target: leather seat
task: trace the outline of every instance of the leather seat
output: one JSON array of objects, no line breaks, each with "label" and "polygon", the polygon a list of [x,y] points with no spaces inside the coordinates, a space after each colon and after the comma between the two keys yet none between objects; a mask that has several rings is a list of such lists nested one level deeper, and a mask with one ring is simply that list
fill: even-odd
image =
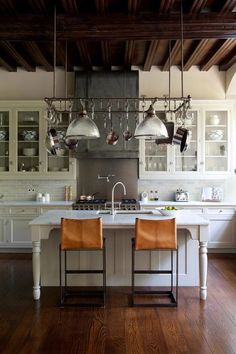
[{"label": "leather seat", "polygon": [[[61,218],[61,242],[59,247],[60,273],[60,306],[105,306],[106,280],[106,259],[105,240],[103,237],[102,220],[101,218],[91,219],[69,219]],[[101,251],[103,255],[103,265],[102,269],[89,269],[85,270],[75,269],[67,269],[67,255],[68,251]],[[102,290],[90,291],[85,292],[81,291],[73,291],[68,289],[67,282],[67,275],[70,274],[103,274],[103,281]],[[102,298],[102,302],[85,302],[73,303],[66,301],[70,298],[75,296],[94,297],[98,297]],[[62,285],[62,264],[61,260],[62,256],[62,252],[64,252],[64,274],[65,278],[64,291]]]},{"label": "leather seat", "polygon": [[[161,307],[172,306],[177,306],[178,290],[178,258],[177,235],[176,221],[175,218],[162,220],[138,219],[137,217],[135,227],[135,237],[132,241],[132,287],[131,302],[132,306],[157,306]],[[165,270],[139,270],[135,268],[135,252],[138,251],[146,251],[144,250],[157,251],[169,250],[171,253],[171,269]],[[163,290],[154,291],[142,290],[136,290],[135,283],[135,274],[171,274],[171,283],[170,290],[167,291]],[[175,297],[173,291],[173,251],[176,251],[176,286]],[[149,295],[155,296],[155,301],[154,303],[143,302],[135,302],[136,298],[144,295],[148,296]],[[167,295],[169,302],[160,302],[156,301],[158,296],[162,298]]]}]

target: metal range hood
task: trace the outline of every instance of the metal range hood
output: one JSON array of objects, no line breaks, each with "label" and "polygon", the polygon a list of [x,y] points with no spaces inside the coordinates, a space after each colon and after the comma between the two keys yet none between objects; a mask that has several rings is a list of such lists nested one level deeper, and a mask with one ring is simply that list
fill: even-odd
[{"label": "metal range hood", "polygon": [[[100,133],[100,138],[92,140],[83,140],[79,141],[77,151],[74,156],[79,159],[100,159],[117,158],[121,159],[126,158],[130,159],[139,157],[139,143],[138,139],[133,138],[129,141],[125,141],[122,133],[126,130],[127,124],[125,114],[121,116],[116,113],[112,113],[112,122],[113,130],[119,135],[119,139],[115,145],[110,145],[106,143],[107,136],[111,130],[111,122],[109,118],[108,112],[94,114],[94,121],[98,128]],[[138,71],[124,72],[115,71],[84,72],[77,71],[75,74],[75,96],[83,98],[103,97],[112,98],[118,97],[122,98],[135,97],[139,97],[138,78]],[[136,125],[136,118],[134,113],[130,113],[128,121],[129,123],[129,130],[134,133]]]}]

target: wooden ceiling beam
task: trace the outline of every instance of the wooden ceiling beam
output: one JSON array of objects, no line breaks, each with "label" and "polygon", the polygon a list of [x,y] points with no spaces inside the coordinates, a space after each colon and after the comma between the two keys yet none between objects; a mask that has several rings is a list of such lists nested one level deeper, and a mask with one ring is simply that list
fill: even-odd
[{"label": "wooden ceiling beam", "polygon": [[233,10],[236,6],[236,0],[227,0],[224,4],[220,11],[219,15],[221,15],[229,13],[233,11]]},{"label": "wooden ceiling beam", "polygon": [[133,57],[135,42],[131,40],[132,41],[126,41],[125,44],[125,53],[124,66],[126,69],[130,69],[132,65]]},{"label": "wooden ceiling beam", "polygon": [[46,71],[50,72],[53,71],[53,65],[51,65],[49,61],[48,61],[43,53],[37,44],[33,41],[27,41],[29,42],[25,42],[24,45],[29,52],[34,58],[34,59],[36,62],[40,62],[41,66],[43,66],[44,67]]},{"label": "wooden ceiling beam", "polygon": [[111,69],[110,53],[109,44],[107,41],[102,41],[101,44],[102,54],[103,62],[103,66],[107,69]]},{"label": "wooden ceiling beam", "polygon": [[28,2],[30,6],[37,15],[38,13],[48,15],[48,10],[45,0],[28,0]]},{"label": "wooden ceiling beam", "polygon": [[[175,61],[177,56],[181,50],[181,40],[177,40],[171,50],[170,57],[171,57],[171,61],[170,66]],[[165,62],[162,68],[162,71],[168,71],[169,69],[169,52],[166,58]]]},{"label": "wooden ceiling beam", "polygon": [[157,53],[159,45],[159,41],[158,40],[154,40],[150,42],[149,48],[145,61],[143,68],[144,71],[150,71],[152,66],[153,65],[155,61],[155,57],[157,56]]},{"label": "wooden ceiling beam", "polygon": [[[171,39],[173,40],[180,39],[180,34],[179,16],[169,14],[167,21],[166,16],[149,14],[148,16],[143,15],[139,15],[139,20],[135,22],[133,16],[122,15],[96,16],[92,15],[88,16],[82,15],[74,17],[58,15],[57,20],[57,36],[58,40],[78,40],[82,39],[115,40],[137,40]],[[53,27],[51,22],[44,16],[29,15],[25,16],[12,17],[4,16],[0,17],[0,40],[53,40]],[[222,39],[235,38],[236,34],[236,13],[230,13],[229,15],[221,16],[213,16],[209,14],[200,14],[194,17],[187,15],[184,16],[184,35],[185,39],[208,39],[213,38]]]},{"label": "wooden ceiling beam", "polygon": [[0,59],[0,66],[4,67],[7,71],[12,72],[16,72],[17,70],[17,68],[12,66],[5,61],[1,56]]},{"label": "wooden ceiling beam", "polygon": [[166,14],[170,13],[170,12],[173,7],[175,0],[161,0],[159,12],[162,14]]},{"label": "wooden ceiling beam", "polygon": [[1,11],[3,8],[4,13],[6,11],[7,13],[12,15],[16,15],[16,11],[15,6],[12,0],[6,0],[2,2],[1,7]]},{"label": "wooden ceiling beam", "polygon": [[83,66],[86,66],[90,68],[92,67],[92,63],[91,58],[89,54],[87,43],[86,41],[81,40],[76,42],[77,49],[78,49]]},{"label": "wooden ceiling beam", "polygon": [[140,0],[128,0],[128,13],[132,15],[134,15],[138,13],[139,13],[140,5]]},{"label": "wooden ceiling beam", "polygon": [[218,49],[214,51],[214,54],[206,61],[202,64],[200,69],[201,71],[205,71],[209,70],[212,66],[216,64],[232,50],[236,45],[236,41],[233,39],[227,39],[229,40],[225,40],[222,45],[220,45]]},{"label": "wooden ceiling beam", "polygon": [[108,0],[97,0],[95,1],[96,9],[96,10],[99,15],[103,15],[107,13],[108,11]]},{"label": "wooden ceiling beam", "polygon": [[67,15],[72,15],[72,16],[76,14],[78,14],[78,1],[76,0],[61,0],[62,5],[64,10]]},{"label": "wooden ceiling beam", "polygon": [[205,55],[205,53],[209,50],[212,45],[212,41],[207,39],[205,40],[198,41],[198,44],[185,62],[183,69],[185,71],[189,70],[194,63],[195,63],[198,58],[200,58]]},{"label": "wooden ceiling beam", "polygon": [[220,63],[219,68],[220,71],[226,71],[232,66],[236,63],[236,49],[234,49],[230,54],[224,61]]},{"label": "wooden ceiling beam", "polygon": [[207,0],[194,0],[191,7],[189,11],[190,14],[195,14],[200,13],[206,4],[207,2]]},{"label": "wooden ceiling beam", "polygon": [[15,49],[15,48],[10,42],[6,41],[1,41],[0,44],[1,48],[2,48],[6,51],[13,57],[15,61],[27,71],[32,72],[36,70],[35,67],[31,66],[19,52],[19,51]]}]

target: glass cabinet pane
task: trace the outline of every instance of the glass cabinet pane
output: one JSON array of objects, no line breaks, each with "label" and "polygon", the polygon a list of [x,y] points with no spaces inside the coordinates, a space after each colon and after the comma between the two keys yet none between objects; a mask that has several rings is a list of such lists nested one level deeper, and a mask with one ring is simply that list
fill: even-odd
[{"label": "glass cabinet pane", "polygon": [[0,111],[0,172],[10,171],[9,170],[9,112],[7,111]]},{"label": "glass cabinet pane", "polygon": [[64,143],[64,140],[66,133],[67,128],[69,124],[69,115],[66,113],[62,113],[61,116],[61,122],[55,127],[60,144],[61,144],[60,155],[51,155],[49,152],[47,157],[48,161],[47,166],[48,172],[68,172],[69,170],[69,151],[66,147]]},{"label": "glass cabinet pane", "polygon": [[181,153],[180,151],[180,147],[179,145],[175,146],[175,171],[187,171],[191,172],[196,171],[198,170],[197,157],[197,143],[198,139],[197,132],[198,134],[197,125],[197,111],[189,111],[185,122],[185,128],[187,128],[189,132],[189,139],[186,150]]},{"label": "glass cabinet pane", "polygon": [[205,121],[205,171],[228,171],[228,111],[207,111]]},{"label": "glass cabinet pane", "polygon": [[146,140],[145,143],[145,170],[148,171],[167,171],[167,145],[158,145],[153,141]]},{"label": "glass cabinet pane", "polygon": [[39,111],[18,111],[17,114],[17,170],[20,172],[35,172],[39,171]]}]

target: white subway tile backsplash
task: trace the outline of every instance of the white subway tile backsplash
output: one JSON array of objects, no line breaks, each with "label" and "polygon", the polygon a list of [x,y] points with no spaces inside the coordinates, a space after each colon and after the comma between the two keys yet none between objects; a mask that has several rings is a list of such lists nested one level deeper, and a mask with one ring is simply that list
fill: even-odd
[{"label": "white subway tile backsplash", "polygon": [[37,192],[46,193],[50,193],[51,200],[54,201],[64,200],[64,189],[65,185],[72,185],[72,191],[73,199],[76,199],[77,192],[76,189],[76,180],[57,181],[45,180],[36,180],[38,181],[32,180],[23,181],[15,180],[0,180],[0,195],[4,195],[3,200],[35,200]]}]

